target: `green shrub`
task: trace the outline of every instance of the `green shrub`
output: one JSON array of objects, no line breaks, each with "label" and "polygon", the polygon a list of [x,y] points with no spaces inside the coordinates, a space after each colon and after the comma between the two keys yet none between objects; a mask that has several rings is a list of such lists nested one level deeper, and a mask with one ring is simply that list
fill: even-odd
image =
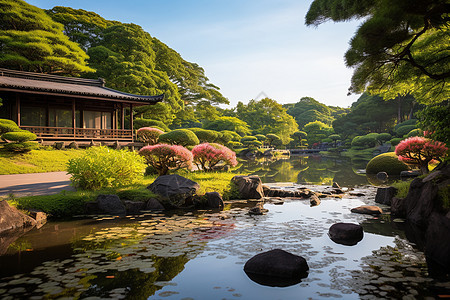
[{"label": "green shrub", "polygon": [[407,134],[408,139],[409,137],[418,136],[423,136],[423,131],[421,129],[417,128],[412,130]]},{"label": "green shrub", "polygon": [[9,132],[20,131],[21,130],[15,122],[11,120],[7,119],[0,119],[0,136],[1,136],[5,133]]},{"label": "green shrub", "polygon": [[30,150],[35,150],[39,149],[39,145],[37,142],[29,141],[27,142],[22,142],[8,143],[4,145],[4,149],[11,152],[15,152],[24,153],[32,151]]},{"label": "green shrub", "polygon": [[403,139],[404,138],[394,138],[390,140],[391,145],[394,146],[398,145]]},{"label": "green shrub", "polygon": [[178,129],[162,134],[159,137],[159,143],[164,143],[174,145],[180,145],[184,147],[189,146],[194,146],[199,144],[199,140],[195,133],[187,129]]},{"label": "green shrub", "polygon": [[229,142],[232,141],[240,142],[241,136],[237,133],[232,131],[226,130],[222,130],[224,131],[220,131],[221,135],[220,140],[224,145]]},{"label": "green shrub", "polygon": [[100,145],[100,147],[92,147],[86,150],[84,154],[80,157],[69,160],[68,165],[67,172],[72,175],[71,179],[74,184],[84,189],[89,189],[93,190],[111,186],[115,187],[131,184],[142,178],[145,168],[144,159],[135,152],[131,152],[126,150],[114,150]]},{"label": "green shrub", "polygon": [[412,179],[405,181],[397,181],[393,183],[392,184],[393,187],[397,188],[397,192],[395,196],[398,198],[405,198],[407,195],[408,194],[410,185],[412,181]]},{"label": "green shrub", "polygon": [[397,155],[393,152],[387,152],[389,153],[384,153],[377,156],[371,159],[368,163],[366,167],[366,174],[376,174],[379,172],[385,172],[391,175],[400,175],[401,171],[405,171],[409,169],[407,165],[403,162],[399,161]]},{"label": "green shrub", "polygon": [[416,125],[418,121],[417,119],[411,119],[407,120],[398,124],[394,127],[394,131],[397,131],[397,129],[403,126],[410,125]]},{"label": "green shrub", "polygon": [[200,128],[189,128],[198,138],[200,143],[213,143],[219,140],[219,139],[222,135],[221,133],[217,131],[204,129]]},{"label": "green shrub", "polygon": [[169,132],[170,130],[168,126],[164,123],[160,121],[156,120],[149,119],[137,118],[138,119],[134,119],[133,124],[134,129],[138,129],[142,127],[151,127],[159,129],[165,132]]},{"label": "green shrub", "polygon": [[381,143],[386,142],[390,140],[391,140],[392,137],[391,134],[387,133],[380,133],[377,138]]},{"label": "green shrub", "polygon": [[396,130],[396,135],[400,137],[402,137],[407,134],[414,129],[418,128],[414,125],[405,125],[400,127]]},{"label": "green shrub", "polygon": [[147,188],[143,187],[144,188],[136,189],[132,189],[120,191],[117,193],[118,197],[122,200],[128,200],[132,201],[145,202],[152,198],[157,196],[149,190]]},{"label": "green shrub", "polygon": [[37,137],[35,134],[25,130],[21,131],[17,131],[4,133],[2,136],[2,139],[15,142],[26,142],[31,141],[36,139]]},{"label": "green shrub", "polygon": [[351,145],[353,147],[363,148],[364,149],[374,147],[376,144],[378,133],[376,137],[374,136],[376,135],[370,134],[363,136],[357,136],[352,140]]}]

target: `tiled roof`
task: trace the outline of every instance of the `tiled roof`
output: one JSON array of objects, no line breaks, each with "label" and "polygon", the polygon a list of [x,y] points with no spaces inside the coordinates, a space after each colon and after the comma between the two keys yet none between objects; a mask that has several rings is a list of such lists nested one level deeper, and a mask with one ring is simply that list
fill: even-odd
[{"label": "tiled roof", "polygon": [[93,80],[95,79],[89,79],[59,76],[46,74],[18,71],[0,68],[0,90],[5,88],[10,89],[45,92],[49,93],[78,95],[102,98],[117,99],[143,103],[148,104],[153,104],[163,100],[165,94],[154,96],[145,96],[130,94],[108,88],[104,86],[105,83],[103,79]]}]

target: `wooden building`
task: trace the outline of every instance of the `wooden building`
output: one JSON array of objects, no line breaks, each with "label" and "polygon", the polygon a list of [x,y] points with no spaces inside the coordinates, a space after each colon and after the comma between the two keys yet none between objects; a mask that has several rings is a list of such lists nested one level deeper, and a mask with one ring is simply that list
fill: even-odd
[{"label": "wooden building", "polygon": [[73,141],[82,142],[118,142],[122,144],[133,143],[134,137],[132,112],[134,106],[151,105],[163,100],[164,95],[152,96],[135,95],[122,92],[105,87],[105,82],[101,79],[96,80],[18,71],[0,68],[0,94],[3,104],[0,108],[0,118],[4,118],[14,120],[20,128],[36,133],[39,141],[43,142],[64,141],[69,142]]}]

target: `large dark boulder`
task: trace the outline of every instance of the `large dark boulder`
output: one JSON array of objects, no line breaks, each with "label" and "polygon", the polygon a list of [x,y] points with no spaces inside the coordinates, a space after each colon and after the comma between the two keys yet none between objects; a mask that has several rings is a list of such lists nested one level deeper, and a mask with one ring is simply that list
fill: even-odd
[{"label": "large dark boulder", "polygon": [[156,199],[154,198],[150,198],[147,203],[146,206],[146,210],[163,210],[165,209],[163,205]]},{"label": "large dark boulder", "polygon": [[237,186],[239,191],[240,199],[260,199],[264,197],[264,193],[261,180],[258,176],[244,176],[234,176],[231,181]]},{"label": "large dark boulder", "polygon": [[393,187],[382,187],[377,189],[376,197],[375,198],[375,202],[381,204],[387,205],[391,205],[392,199],[396,194],[397,192],[397,188]]},{"label": "large dark boulder", "polygon": [[425,237],[425,253],[428,265],[429,271],[431,274],[440,275],[450,272],[450,218],[441,214],[435,212],[431,214]]},{"label": "large dark boulder", "polygon": [[97,196],[96,200],[99,212],[101,213],[113,215],[125,215],[126,213],[126,208],[124,204],[122,202],[117,195],[109,194],[101,194]]},{"label": "large dark boulder", "polygon": [[307,273],[309,269],[307,262],[303,257],[292,254],[280,249],[276,249],[265,252],[256,255],[246,262],[244,269],[249,278],[262,285],[275,286],[287,286],[295,284],[301,281],[301,279],[307,277]]},{"label": "large dark boulder", "polygon": [[133,215],[140,214],[141,210],[144,210],[146,206],[146,204],[145,202],[135,201],[126,201],[124,202],[126,209],[126,213],[129,215]]},{"label": "large dark boulder", "polygon": [[337,223],[332,225],[329,229],[329,235],[330,239],[339,244],[350,246],[356,245],[360,241],[363,239],[363,230],[362,226],[358,224],[348,223]]},{"label": "large dark boulder", "polygon": [[16,230],[26,227],[30,227],[36,226],[37,222],[32,218],[26,215],[19,211],[15,208],[10,206],[6,200],[0,200],[0,234],[5,233]]},{"label": "large dark boulder", "polygon": [[146,187],[154,193],[160,196],[159,199],[165,207],[166,206],[175,208],[179,208],[190,202],[192,202],[192,198],[196,193],[200,187],[199,184],[191,180],[176,174],[171,175],[167,175],[159,176],[151,185]]},{"label": "large dark boulder", "polygon": [[207,204],[206,202],[208,208],[218,209],[222,209],[221,210],[224,208],[224,204],[223,200],[221,196],[218,192],[207,192],[205,194],[207,202]]}]

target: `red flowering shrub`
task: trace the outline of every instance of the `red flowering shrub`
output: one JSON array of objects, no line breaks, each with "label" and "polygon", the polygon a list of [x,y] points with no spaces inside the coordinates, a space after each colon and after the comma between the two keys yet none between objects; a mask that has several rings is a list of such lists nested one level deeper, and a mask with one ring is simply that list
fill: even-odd
[{"label": "red flowering shrub", "polygon": [[186,168],[190,169],[192,166],[192,162],[193,158],[192,154],[189,150],[182,146],[177,145],[157,144],[143,147],[139,152],[145,159],[148,165],[152,166],[153,168],[157,170],[159,175],[164,175],[168,174],[169,170],[176,170],[182,168]]},{"label": "red flowering shrub", "polygon": [[156,144],[158,141],[159,136],[164,133],[162,130],[156,128],[148,127],[142,127],[137,130],[137,137],[141,142],[152,145]]},{"label": "red flowering shrub", "polygon": [[236,166],[237,164],[236,156],[235,152],[224,146],[219,144],[213,143],[204,143],[194,147],[192,150],[193,158],[194,163],[198,166],[198,168],[205,171],[210,171],[220,162],[227,164],[225,165]]},{"label": "red flowering shrub", "polygon": [[436,160],[441,161],[441,157],[445,156],[448,150],[444,143],[437,141],[432,140],[424,137],[411,137],[400,142],[395,148],[395,152],[399,159],[400,160],[406,163],[419,165],[422,173],[424,174],[429,172],[428,165],[431,161]]}]

